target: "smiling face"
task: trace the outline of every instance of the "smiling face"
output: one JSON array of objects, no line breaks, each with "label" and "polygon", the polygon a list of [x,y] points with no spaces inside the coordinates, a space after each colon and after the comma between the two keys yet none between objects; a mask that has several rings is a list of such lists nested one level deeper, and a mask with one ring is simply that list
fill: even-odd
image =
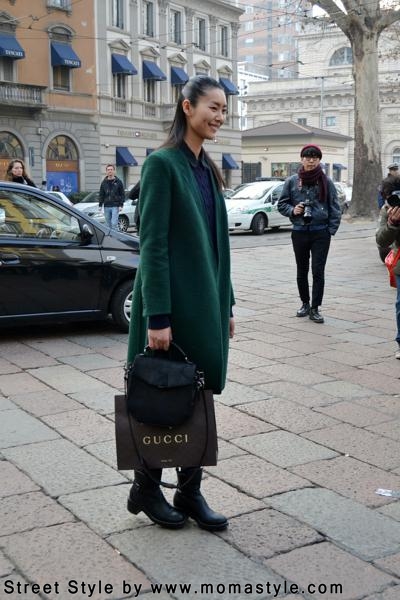
[{"label": "smiling face", "polygon": [[206,139],[214,139],[219,129],[226,119],[227,105],[225,94],[221,88],[209,88],[204,96],[199,96],[195,107],[187,98],[183,101],[182,106],[186,116],[187,128],[185,138],[187,142],[201,143]]},{"label": "smiling face", "polygon": [[23,175],[23,171],[24,171],[22,163],[18,161],[15,161],[11,169],[11,174],[12,172],[13,177],[22,177]]}]

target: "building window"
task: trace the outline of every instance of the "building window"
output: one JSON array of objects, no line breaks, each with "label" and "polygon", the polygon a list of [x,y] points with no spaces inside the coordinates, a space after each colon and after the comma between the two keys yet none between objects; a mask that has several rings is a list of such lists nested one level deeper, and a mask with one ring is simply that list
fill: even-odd
[{"label": "building window", "polygon": [[3,158],[11,159],[14,158],[19,158],[23,159],[24,153],[22,145],[18,138],[11,133],[7,131],[0,131],[0,159]]},{"label": "building window", "polygon": [[70,68],[63,66],[53,66],[53,89],[58,90],[66,91],[70,91],[71,87],[70,78]]},{"label": "building window", "polygon": [[120,73],[117,73],[113,74],[113,87],[114,97],[122,99],[125,99],[127,94],[126,93],[126,88],[127,76],[124,74]]},{"label": "building window", "polygon": [[298,117],[297,122],[299,125],[303,125],[303,126],[307,125],[307,118],[299,118]]},{"label": "building window", "polygon": [[342,47],[334,52],[330,60],[329,65],[330,66],[351,65],[353,62],[352,48],[348,47]]},{"label": "building window", "polygon": [[61,10],[70,11],[71,9],[71,0],[47,0],[47,7],[52,8],[56,8]]},{"label": "building window", "polygon": [[398,147],[396,147],[393,151],[392,163],[393,162],[399,164],[400,164],[400,148]]},{"label": "building window", "polygon": [[245,31],[253,31],[254,27],[253,25],[253,21],[248,21],[244,23],[244,27]]},{"label": "building window", "polygon": [[14,59],[6,57],[0,57],[0,80],[10,82],[14,81]]},{"label": "building window", "polygon": [[205,51],[206,49],[206,23],[205,19],[201,18],[199,18],[198,20],[197,18],[196,33],[196,46],[201,50]]},{"label": "building window", "polygon": [[228,57],[228,27],[226,26],[220,26],[220,54],[223,56]]},{"label": "building window", "polygon": [[147,102],[154,104],[156,103],[156,84],[155,80],[150,79],[146,79],[145,81],[144,79],[144,100]]},{"label": "building window", "polygon": [[54,137],[48,146],[46,154],[46,160],[78,160],[78,151],[76,146],[72,139],[63,135]]},{"label": "building window", "polygon": [[170,12],[170,25],[169,29],[170,35],[170,40],[177,44],[182,44],[182,14],[180,11],[172,10]]},{"label": "building window", "polygon": [[252,14],[254,11],[254,7],[249,5],[245,7],[245,13],[248,14]]},{"label": "building window", "polygon": [[124,29],[124,0],[112,0],[112,26],[122,29]]},{"label": "building window", "polygon": [[184,86],[183,84],[179,85],[173,85],[172,88],[172,99],[173,103],[177,103],[180,98],[180,95]]},{"label": "building window", "polygon": [[143,1],[143,24],[142,31],[143,29],[143,34],[150,37],[154,37],[154,3],[151,1]]},{"label": "building window", "polygon": [[336,116],[327,116],[326,119],[326,126],[329,127],[336,126],[337,123]]}]

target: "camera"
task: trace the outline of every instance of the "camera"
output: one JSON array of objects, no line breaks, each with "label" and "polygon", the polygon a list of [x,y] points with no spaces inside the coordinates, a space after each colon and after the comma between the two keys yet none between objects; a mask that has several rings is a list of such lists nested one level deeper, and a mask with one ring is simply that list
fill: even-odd
[{"label": "camera", "polygon": [[389,206],[394,207],[399,207],[400,205],[400,190],[395,190],[397,191],[393,191],[390,196],[386,198],[386,201]]},{"label": "camera", "polygon": [[311,202],[309,198],[307,198],[304,203],[304,207],[303,220],[305,224],[309,224],[312,220],[312,211]]}]

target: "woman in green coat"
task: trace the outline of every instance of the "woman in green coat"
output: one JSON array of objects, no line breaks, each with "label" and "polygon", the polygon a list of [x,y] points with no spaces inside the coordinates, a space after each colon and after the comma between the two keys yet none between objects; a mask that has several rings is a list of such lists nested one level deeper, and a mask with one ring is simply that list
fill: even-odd
[{"label": "woman in green coat", "polygon": [[[204,140],[214,138],[226,117],[226,99],[222,86],[215,80],[206,76],[198,76],[189,80],[182,91],[168,138],[161,148],[150,155],[144,163],[141,175],[140,208],[140,238],[141,260],[135,282],[128,351],[128,365],[147,343],[151,349],[167,350],[172,338],[205,374],[205,387],[219,394],[224,387],[226,377],[229,337],[233,337],[234,327],[232,308],[234,301],[230,278],[230,254],[227,218],[222,191],[222,179],[217,167],[202,147]],[[160,489],[161,469],[152,471],[151,478],[142,471],[135,471],[135,478],[128,500],[128,510],[135,514],[142,511],[154,522],[165,527],[176,528],[182,527],[189,516],[196,520],[199,526],[208,530],[222,530],[228,525],[227,518],[211,510],[200,492],[202,469],[194,468],[177,471],[180,488],[175,494],[173,507],[166,501]]]}]

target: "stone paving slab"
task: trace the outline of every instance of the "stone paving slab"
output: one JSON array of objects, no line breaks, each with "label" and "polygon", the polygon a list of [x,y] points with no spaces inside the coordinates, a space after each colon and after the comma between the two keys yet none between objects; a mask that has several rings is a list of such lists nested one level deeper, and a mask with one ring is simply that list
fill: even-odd
[{"label": "stone paving slab", "polygon": [[357,428],[347,424],[343,424],[320,430],[302,434],[303,436],[316,442],[325,444],[327,446],[344,454],[348,454],[362,461],[381,468],[390,470],[400,466],[400,443],[365,430]]},{"label": "stone paving slab", "polygon": [[286,431],[275,431],[273,432],[238,438],[231,441],[240,447],[282,468],[328,458],[333,458],[337,453],[321,445],[311,442]]},{"label": "stone paving slab", "polygon": [[400,524],[390,518],[349,499],[345,498],[329,490],[313,488],[307,488],[283,494],[269,499],[272,507],[306,523],[328,537],[348,551],[368,561],[384,557],[400,551]]},{"label": "stone paving slab", "polygon": [[60,357],[60,362],[67,364],[84,372],[106,368],[115,367],[121,367],[121,362],[97,353],[84,353],[86,354],[63,357]]},{"label": "stone paving slab", "polygon": [[7,410],[12,410],[16,408],[16,406],[14,403],[7,399],[3,397],[0,397],[0,411]]},{"label": "stone paving slab", "polygon": [[0,375],[20,372],[23,370],[22,369],[8,360],[4,359],[5,358],[0,358]]},{"label": "stone paving slab", "polygon": [[110,386],[104,386],[101,390],[95,389],[86,390],[70,394],[70,397],[89,408],[97,411],[102,414],[110,414],[114,412],[114,395],[121,393],[121,391]]},{"label": "stone paving slab", "polygon": [[365,407],[361,409],[360,404],[357,404],[350,401],[342,401],[325,407],[316,407],[315,411],[328,415],[335,419],[348,423],[357,427],[365,427],[368,425],[385,422],[390,420],[390,416],[389,416],[371,408]]},{"label": "stone paving slab", "polygon": [[235,345],[237,349],[248,353],[254,355],[264,358],[273,359],[273,360],[278,359],[286,358],[286,357],[298,355],[299,353],[298,351],[290,349],[290,342],[288,342],[289,346],[287,348],[275,345],[270,345],[269,343],[256,340],[251,340],[247,341],[242,341]]},{"label": "stone paving slab", "polygon": [[40,351],[33,349],[26,345],[19,344],[13,351],[7,353],[8,360],[10,361],[20,369],[30,369],[46,366],[57,365],[57,360]]},{"label": "stone paving slab", "polygon": [[277,429],[272,425],[255,418],[236,409],[225,405],[220,402],[216,402],[215,407],[216,419],[218,435],[225,440],[230,440],[240,436],[252,435],[258,433],[271,431]]},{"label": "stone paving slab", "polygon": [[298,403],[311,408],[317,406],[322,406],[337,402],[337,400],[334,396],[320,392],[315,389],[297,384],[292,382],[280,381],[258,385],[253,388],[264,392],[264,398],[272,397],[279,398],[284,398]]},{"label": "stone paving slab", "polygon": [[0,448],[7,448],[39,441],[52,440],[60,437],[59,434],[48,427],[37,419],[29,415],[24,411],[17,408],[13,410],[2,411],[0,422]]},{"label": "stone paving slab", "polygon": [[4,555],[0,550],[0,577],[3,577],[9,574],[14,570],[14,566],[12,564]]},{"label": "stone paving slab", "polygon": [[264,392],[238,383],[228,381],[221,395],[215,396],[215,400],[229,406],[235,406],[236,404],[240,404],[248,402],[253,402],[257,400],[265,399],[268,396]]},{"label": "stone paving slab", "polygon": [[[30,347],[54,358],[58,358],[68,356],[79,355],[83,354],[83,349],[81,344],[75,339],[74,341],[70,341],[61,335],[61,336],[48,337],[44,336],[38,339],[32,340],[27,340],[26,343]],[[86,348],[84,352],[96,352],[91,348]]]},{"label": "stone paving slab", "polygon": [[[219,600],[224,596],[217,592],[216,585],[227,585],[234,582],[243,586],[247,583],[260,583],[283,584],[282,579],[265,566],[251,560],[218,537],[193,526],[186,525],[178,534],[155,527],[136,529],[133,536],[131,531],[111,536],[108,541],[140,569],[147,573],[150,578],[161,583],[172,582],[190,583],[193,587],[190,595],[177,590],[173,595],[179,600],[186,600],[190,597],[207,598],[207,600]],[[256,599],[265,600],[271,596],[266,594],[246,593],[230,593],[225,596],[232,600]],[[201,594],[201,583],[212,584],[215,588],[213,593]]]},{"label": "stone paving slab", "polygon": [[367,407],[378,411],[390,416],[400,418],[400,394],[393,395],[382,395],[371,397],[359,399],[355,399],[355,403],[363,407]]},{"label": "stone paving slab", "polygon": [[43,420],[51,427],[78,445],[83,446],[93,443],[110,440],[115,440],[115,424],[106,418],[89,409],[83,409],[70,411],[51,415],[43,417]]},{"label": "stone paving slab", "polygon": [[269,399],[237,406],[237,408],[276,426],[295,433],[324,428],[338,423],[337,420],[310,409],[302,405],[283,398],[269,398]]},{"label": "stone paving slab", "polygon": [[385,348],[383,344],[375,344],[371,346],[349,342],[335,342],[337,343],[332,343],[331,348],[334,350],[345,353],[349,353],[352,355],[356,355],[364,357],[369,363],[381,358],[389,355],[387,348]]},{"label": "stone paving slab", "polygon": [[[394,575],[400,579],[400,553],[398,554],[392,555],[376,561],[374,564],[378,567]],[[399,589],[400,591],[400,586]]]},{"label": "stone paving slab", "polygon": [[[106,594],[104,590],[99,594],[98,588],[91,596],[92,600],[109,600],[127,597],[122,592],[122,584],[125,579],[142,586],[142,591],[150,590],[150,583],[143,573],[132,565],[116,552],[105,542],[83,524],[71,523],[52,527],[41,528],[7,537],[0,538],[0,543],[10,557],[32,582],[59,582],[59,595],[54,591],[43,596],[50,600],[57,600],[70,597],[70,581],[76,581],[81,590],[81,582],[87,583],[110,583],[115,591],[111,594]],[[78,597],[85,598],[88,594],[80,593]]]},{"label": "stone paving slab", "polygon": [[[34,376],[36,378],[42,381],[49,386],[65,394],[69,394],[89,389],[100,389],[104,388],[105,384],[70,366],[66,365],[56,365],[58,366],[40,368],[30,371]],[[0,379],[0,390],[1,388],[1,377]]]},{"label": "stone paving slab", "polygon": [[[227,376],[229,381],[231,381],[245,385],[252,386],[257,384],[266,383],[270,380],[270,376],[262,370],[264,367],[259,367],[252,369],[247,369],[238,367],[232,364],[228,369]],[[272,360],[268,362],[272,364]]]},{"label": "stone paving slab", "polygon": [[[118,470],[117,465],[116,450],[115,439],[102,442],[86,445],[84,449],[90,454],[94,456],[104,463],[108,465],[117,471]],[[133,479],[134,475],[133,470],[125,471],[127,470],[122,470],[118,472],[125,477],[129,479]]]},{"label": "stone paving slab", "polygon": [[303,385],[312,385],[318,383],[322,383],[331,380],[332,376],[326,376],[319,373],[315,368],[298,367],[292,366],[289,370],[286,364],[277,364],[260,368],[264,372],[270,375],[271,380],[278,380],[289,381]]},{"label": "stone paving slab", "polygon": [[78,448],[68,440],[58,439],[58,440],[27,445],[16,448],[10,448],[3,451],[4,456],[15,463],[37,483],[43,487],[49,494],[55,497],[60,495],[98,487],[122,483],[127,480],[118,473],[83,450]]},{"label": "stone paving slab", "polygon": [[319,542],[323,540],[322,536],[312,528],[299,522],[293,518],[271,509],[265,509],[231,519],[227,530],[218,534],[223,539],[253,559],[260,559],[269,557],[292,550],[295,548]]},{"label": "stone paving slab", "polygon": [[348,381],[341,380],[343,373],[341,372],[335,374],[338,379],[334,381],[315,385],[314,388],[317,392],[324,394],[329,394],[338,399],[344,398],[345,399],[361,398],[362,397],[371,396],[375,394],[374,390],[362,385]]},{"label": "stone paving slab", "polygon": [[48,389],[46,385],[28,373],[24,372],[22,373],[0,375],[0,393],[7,397],[16,394],[23,394]]},{"label": "stone paving slab", "polygon": [[[400,502],[398,501],[393,502],[393,503],[383,507],[379,508],[379,512],[380,512],[398,521],[400,521]],[[397,492],[400,492],[400,486],[397,486],[397,488],[392,487],[384,488],[387,489],[392,489]]]},{"label": "stone paving slab", "polygon": [[376,488],[395,489],[400,489],[400,477],[396,475],[347,456],[340,457],[292,467],[291,471],[319,486],[330,489],[353,500],[370,507],[377,507],[385,505],[392,501],[390,498],[375,494]]},{"label": "stone paving slab", "polygon": [[373,432],[378,434],[395,440],[400,441],[400,420],[395,420],[375,425],[369,425],[366,429]]},{"label": "stone paving slab", "polygon": [[266,365],[271,364],[272,361],[266,357],[262,357],[246,352],[240,350],[236,348],[233,344],[229,351],[229,363],[243,368],[247,368],[252,369],[257,367],[261,367]]},{"label": "stone paving slab", "polygon": [[[399,380],[395,377],[393,371],[391,377],[385,374],[381,374],[373,372],[367,369],[356,369],[347,371],[339,372],[339,377],[347,382],[351,382],[355,385],[359,385],[364,388],[368,388],[372,390],[375,390],[380,393],[395,394],[399,392]],[[394,348],[393,353],[394,355]]]},{"label": "stone paving slab", "polygon": [[217,467],[206,467],[207,471],[226,482],[244,492],[260,499],[264,499],[268,496],[310,485],[308,481],[255,456],[245,455],[233,457],[219,462]]},{"label": "stone paving slab", "polygon": [[313,369],[317,372],[322,374],[335,376],[333,375],[338,372],[343,370],[343,365],[337,362],[336,362],[322,358],[318,353],[318,357],[314,354],[308,354],[310,355],[299,356],[287,358],[285,362],[288,366],[293,365],[300,368]]},{"label": "stone paving slab", "polygon": [[[303,596],[321,600],[338,597],[342,600],[357,600],[373,592],[382,590],[398,582],[396,578],[380,571],[371,565],[329,543],[317,544],[303,548],[296,549],[287,554],[274,557],[266,561],[266,564],[287,579],[300,585],[302,590],[307,590],[307,585],[314,584],[316,593]],[[330,588],[330,584],[338,584],[342,586],[342,593],[337,593],[338,588]],[[317,591],[320,584],[327,586],[327,592],[321,587],[321,594]]]},{"label": "stone paving slab", "polygon": [[57,524],[69,522],[74,520],[73,515],[62,507],[52,499],[41,492],[36,491],[0,499],[0,537],[40,527],[46,527]]},{"label": "stone paving slab", "polygon": [[34,392],[17,395],[11,395],[10,397],[13,402],[21,408],[26,411],[37,417],[41,417],[45,415],[74,410],[81,409],[82,405],[69,397],[55,390],[54,390],[48,388],[38,392]]},{"label": "stone paving slab", "polygon": [[380,594],[373,594],[373,595],[366,598],[363,600],[397,600],[400,596],[400,586],[397,586],[389,588]]},{"label": "stone paving slab", "polygon": [[79,520],[84,522],[94,531],[103,537],[113,533],[117,533],[126,530],[150,525],[149,519],[142,513],[134,516],[128,512],[126,506],[131,484],[121,485],[95,489],[68,495],[61,496],[57,499],[61,504],[70,510]]},{"label": "stone paving slab", "polygon": [[39,490],[39,487],[28,477],[9,462],[5,460],[0,460],[0,498],[11,496],[15,494],[22,494],[28,492]]},{"label": "stone paving slab", "polygon": [[220,461],[245,454],[245,451],[230,443],[222,439],[218,439],[218,461],[220,465]]}]

